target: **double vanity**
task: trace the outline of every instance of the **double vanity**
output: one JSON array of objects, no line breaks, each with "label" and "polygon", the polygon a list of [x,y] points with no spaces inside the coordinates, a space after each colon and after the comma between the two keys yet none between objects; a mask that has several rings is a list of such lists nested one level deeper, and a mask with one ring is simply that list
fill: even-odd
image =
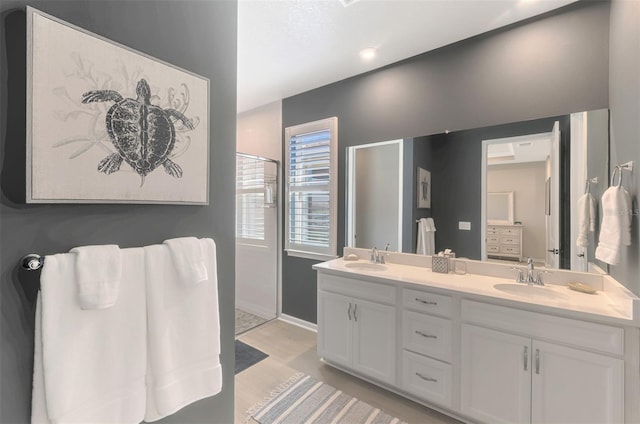
[{"label": "double vanity", "polygon": [[[458,259],[449,274],[432,272],[431,257],[399,253],[385,253],[385,264],[370,263],[370,250],[345,248],[344,255],[355,260],[336,259],[313,266],[318,271],[318,354],[325,362],[396,393],[467,422],[501,423],[607,423],[640,422],[640,300],[609,276],[558,270],[543,274],[544,286],[517,283],[514,266]],[[595,295],[571,290],[566,285],[571,282],[578,282],[596,290]]]}]

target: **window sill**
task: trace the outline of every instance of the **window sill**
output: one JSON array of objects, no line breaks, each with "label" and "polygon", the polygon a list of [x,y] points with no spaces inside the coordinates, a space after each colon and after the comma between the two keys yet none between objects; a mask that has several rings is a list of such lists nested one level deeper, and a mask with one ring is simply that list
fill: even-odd
[{"label": "window sill", "polygon": [[324,261],[332,260],[337,258],[339,256],[317,253],[309,252],[294,250],[286,250],[288,256],[296,257],[315,260]]}]

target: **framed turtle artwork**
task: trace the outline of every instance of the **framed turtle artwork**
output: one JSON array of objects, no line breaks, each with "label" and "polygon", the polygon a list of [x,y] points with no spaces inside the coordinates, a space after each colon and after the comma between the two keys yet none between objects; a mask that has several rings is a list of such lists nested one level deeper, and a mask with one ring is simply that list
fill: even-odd
[{"label": "framed turtle artwork", "polygon": [[209,80],[203,77],[121,45],[27,6],[27,180],[27,203],[122,203],[209,204]]}]

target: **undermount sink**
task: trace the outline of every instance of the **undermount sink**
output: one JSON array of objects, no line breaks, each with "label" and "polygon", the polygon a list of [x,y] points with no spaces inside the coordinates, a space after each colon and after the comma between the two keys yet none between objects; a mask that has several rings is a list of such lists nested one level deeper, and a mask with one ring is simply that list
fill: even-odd
[{"label": "undermount sink", "polygon": [[388,268],[384,265],[375,263],[363,262],[354,262],[350,263],[345,263],[345,267],[353,270],[374,271],[383,271]]},{"label": "undermount sink", "polygon": [[568,296],[555,290],[545,286],[541,286],[518,283],[508,284],[510,283],[505,283],[501,284],[494,284],[494,289],[513,295],[531,299],[547,299],[551,300],[558,299],[566,299]]}]

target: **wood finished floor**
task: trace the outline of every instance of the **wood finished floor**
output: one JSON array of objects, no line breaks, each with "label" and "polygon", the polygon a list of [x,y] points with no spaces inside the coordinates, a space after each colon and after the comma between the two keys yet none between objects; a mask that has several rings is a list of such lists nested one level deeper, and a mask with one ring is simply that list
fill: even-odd
[{"label": "wood finished floor", "polygon": [[275,320],[242,334],[238,339],[268,354],[270,356],[235,376],[235,423],[245,423],[246,411],[269,395],[270,391],[298,372],[302,372],[337,388],[410,424],[450,424],[459,422],[440,413],[408,400],[338,370],[323,363],[318,359],[316,351],[316,333],[278,320]]}]

